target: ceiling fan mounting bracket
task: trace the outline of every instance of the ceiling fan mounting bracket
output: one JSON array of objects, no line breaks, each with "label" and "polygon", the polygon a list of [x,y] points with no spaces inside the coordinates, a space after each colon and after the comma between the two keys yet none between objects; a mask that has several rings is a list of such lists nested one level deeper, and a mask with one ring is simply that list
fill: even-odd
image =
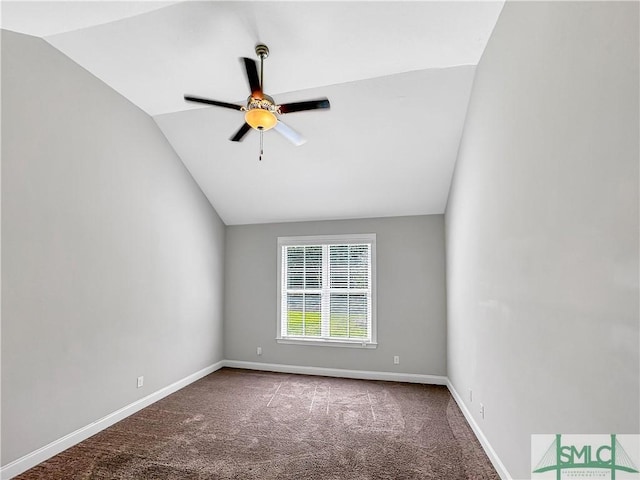
[{"label": "ceiling fan mounting bracket", "polygon": [[268,58],[269,54],[269,50],[267,46],[263,44],[257,44],[255,48],[255,51],[258,56],[262,59]]}]

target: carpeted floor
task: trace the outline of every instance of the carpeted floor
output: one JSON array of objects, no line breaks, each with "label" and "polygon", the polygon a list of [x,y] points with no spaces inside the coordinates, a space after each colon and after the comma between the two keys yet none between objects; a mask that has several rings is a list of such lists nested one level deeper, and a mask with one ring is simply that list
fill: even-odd
[{"label": "carpeted floor", "polygon": [[438,479],[495,480],[499,478],[447,389],[441,386],[356,380],[261,372],[224,368],[163,399],[15,478],[20,480],[47,479],[223,480],[284,479],[307,480]]}]

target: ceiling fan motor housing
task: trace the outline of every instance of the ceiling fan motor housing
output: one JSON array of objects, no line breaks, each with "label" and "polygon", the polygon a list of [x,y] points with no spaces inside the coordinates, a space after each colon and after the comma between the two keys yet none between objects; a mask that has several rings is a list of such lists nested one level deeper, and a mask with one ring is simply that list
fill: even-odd
[{"label": "ceiling fan motor housing", "polygon": [[278,111],[274,101],[270,96],[263,94],[263,98],[258,98],[251,96],[248,99],[245,116],[246,123],[256,130],[265,131],[274,127],[278,121],[276,115]]}]

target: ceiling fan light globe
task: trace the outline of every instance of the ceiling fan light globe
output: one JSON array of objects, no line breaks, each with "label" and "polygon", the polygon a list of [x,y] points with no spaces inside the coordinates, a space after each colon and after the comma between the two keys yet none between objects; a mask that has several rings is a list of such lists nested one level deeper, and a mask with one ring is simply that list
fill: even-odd
[{"label": "ceiling fan light globe", "polygon": [[245,115],[245,120],[248,125],[257,130],[264,131],[269,130],[276,125],[277,121],[276,115],[268,110],[259,108],[255,108],[247,111]]}]

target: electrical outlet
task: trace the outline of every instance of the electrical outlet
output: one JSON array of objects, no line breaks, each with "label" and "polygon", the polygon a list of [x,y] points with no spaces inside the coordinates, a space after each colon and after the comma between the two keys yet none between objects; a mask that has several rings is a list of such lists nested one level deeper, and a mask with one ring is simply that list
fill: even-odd
[{"label": "electrical outlet", "polygon": [[257,348],[257,354],[258,356],[262,355],[262,349],[259,345]]},{"label": "electrical outlet", "polygon": [[485,411],[484,406],[481,402],[480,407],[480,414],[482,419],[486,418],[485,417]]},{"label": "electrical outlet", "polygon": [[393,359],[393,363],[397,365],[398,364],[400,363],[400,357],[398,356],[394,356]]},{"label": "electrical outlet", "polygon": [[140,376],[138,377],[137,378],[137,388],[141,388],[143,386],[144,382],[144,376]]},{"label": "electrical outlet", "polygon": [[469,399],[471,403],[473,400],[473,394],[472,389],[469,389]]}]

